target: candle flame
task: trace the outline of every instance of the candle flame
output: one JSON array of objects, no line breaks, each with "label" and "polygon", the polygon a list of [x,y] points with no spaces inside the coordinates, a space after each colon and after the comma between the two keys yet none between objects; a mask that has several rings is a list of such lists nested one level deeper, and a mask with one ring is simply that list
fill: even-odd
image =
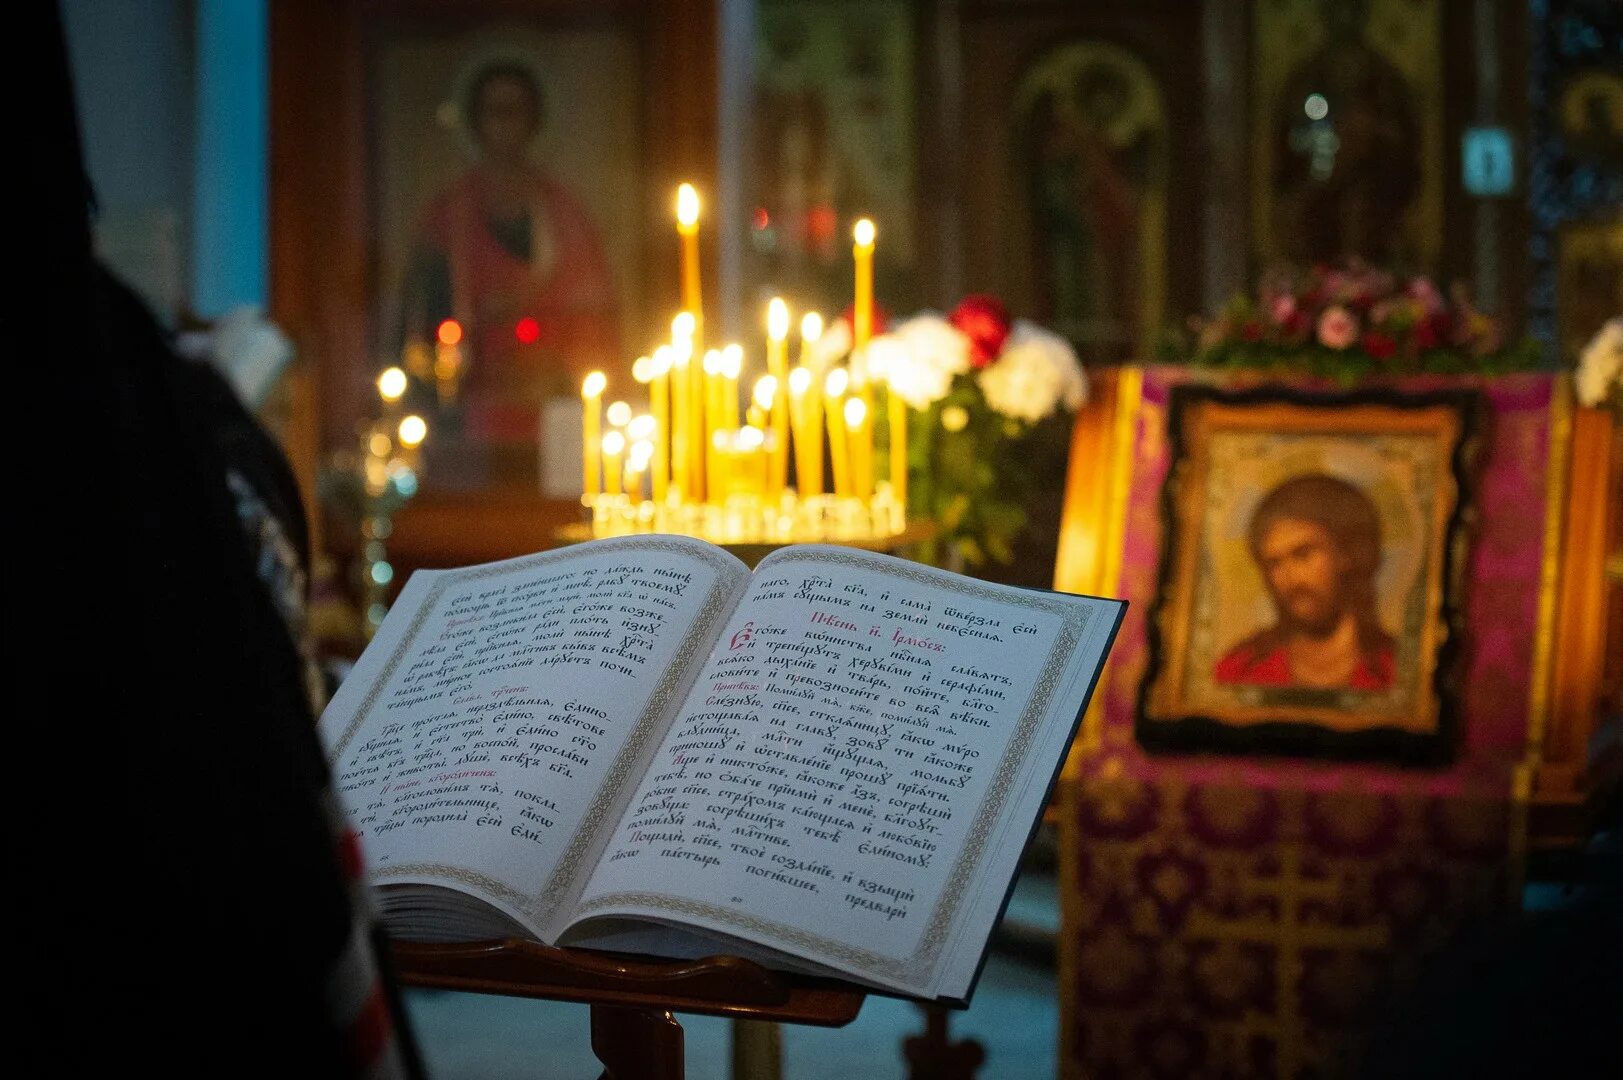
[{"label": "candle flame", "polygon": [[841,397],[846,391],[849,384],[849,376],[845,368],[836,368],[829,372],[825,380],[825,393],[831,397]]},{"label": "candle flame", "polygon": [[673,342],[679,342],[685,339],[691,341],[696,332],[697,322],[695,315],[691,312],[685,310],[680,312],[673,318],[671,326]]},{"label": "candle flame", "polygon": [[683,183],[678,187],[676,211],[679,227],[685,232],[690,232],[696,229],[700,212],[700,204],[697,192],[692,183]]},{"label": "candle flame", "polygon": [[377,384],[380,395],[385,402],[392,403],[397,402],[404,394],[408,385],[406,373],[399,367],[393,366],[384,370],[378,377]]},{"label": "candle flame", "polygon": [[822,335],[824,328],[824,319],[817,311],[806,312],[801,321],[801,335],[803,343],[812,343],[818,341]]},{"label": "candle flame", "polygon": [[632,366],[632,375],[635,381],[641,384],[645,384],[651,381],[654,376],[653,363],[650,357],[644,356],[636,359]]},{"label": "candle flame", "polygon": [[593,371],[588,374],[583,381],[582,394],[584,398],[594,398],[600,396],[606,388],[607,379],[605,374],[600,371]]},{"label": "candle flame", "polygon": [[810,388],[813,377],[810,370],[802,366],[797,366],[790,373],[788,379],[789,391],[796,396],[804,395]]},{"label": "candle flame", "polygon": [[864,401],[859,397],[852,397],[845,402],[844,409],[844,414],[847,426],[854,429],[862,425],[866,417],[867,410]]},{"label": "candle flame", "polygon": [[625,449],[626,443],[625,435],[618,431],[611,431],[602,437],[602,450],[606,455],[617,456]]},{"label": "candle flame", "polygon": [[769,374],[758,379],[754,387],[752,398],[755,404],[763,410],[770,409],[778,389],[777,379]]},{"label": "candle flame", "polygon": [[786,302],[780,297],[773,297],[768,304],[767,317],[768,334],[772,341],[777,342],[785,340],[789,332],[790,320],[790,314]]},{"label": "candle flame", "polygon": [[615,401],[609,405],[606,411],[606,416],[610,424],[616,427],[624,427],[629,423],[632,417],[632,408],[626,401]]},{"label": "candle flame", "polygon": [[666,374],[671,370],[674,362],[674,350],[668,345],[661,345],[655,349],[651,359],[652,376],[657,378]]},{"label": "candle flame", "polygon": [[441,344],[449,346],[458,344],[462,340],[463,334],[461,325],[456,320],[448,319],[441,322],[437,329],[437,339]]},{"label": "candle flame", "polygon": [[705,374],[710,375],[720,374],[722,369],[722,360],[721,353],[717,350],[712,349],[705,352],[702,361],[702,367]]},{"label": "candle flame", "polygon": [[[627,434],[634,440],[645,441],[652,438],[656,429],[656,420],[651,414],[641,414],[632,419],[627,427]],[[650,453],[652,452],[652,447],[649,443]]]},{"label": "candle flame", "polygon": [[876,234],[876,228],[872,220],[863,217],[856,222],[853,231],[853,236],[857,246],[863,248],[872,248],[875,242]]},{"label": "candle flame", "polygon": [[743,363],[743,348],[735,342],[726,346],[721,352],[721,371],[724,376],[730,379],[735,379],[739,377]]},{"label": "candle flame", "polygon": [[765,443],[764,432],[760,429],[751,425],[746,425],[737,433],[736,448],[742,451],[748,451],[758,449]]},{"label": "candle flame", "polygon": [[427,433],[427,425],[421,416],[413,414],[402,419],[398,427],[398,434],[402,445],[408,448],[414,448],[422,443]]}]

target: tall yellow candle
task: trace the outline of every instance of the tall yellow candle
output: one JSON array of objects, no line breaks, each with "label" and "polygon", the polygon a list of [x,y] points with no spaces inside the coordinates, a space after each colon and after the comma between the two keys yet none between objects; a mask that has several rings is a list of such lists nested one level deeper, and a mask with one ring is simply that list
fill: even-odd
[{"label": "tall yellow candle", "polygon": [[690,452],[688,446],[690,414],[689,355],[669,346],[661,346],[669,352],[672,395],[672,411],[670,433],[670,450],[672,469],[672,481],[681,499],[688,498],[692,493],[689,471]]},{"label": "tall yellow candle", "polygon": [[721,431],[723,420],[721,401],[722,373],[722,358],[719,350],[706,350],[702,363],[704,416],[702,425],[704,446],[703,473],[705,480],[706,497],[712,501],[720,499],[725,494],[718,486],[720,479],[718,445],[716,437]]},{"label": "tall yellow candle", "polygon": [[734,481],[736,489],[747,495],[759,497],[765,493],[765,486],[769,482],[764,443],[765,439],[763,430],[753,425],[746,425],[739,430],[734,440],[736,459]]},{"label": "tall yellow candle", "polygon": [[834,493],[839,496],[849,496],[852,492],[850,469],[848,436],[845,424],[844,404],[843,399],[849,384],[849,376],[844,369],[837,368],[830,372],[824,382],[824,403],[834,476]]},{"label": "tall yellow candle", "polygon": [[843,409],[845,423],[851,448],[851,477],[852,495],[865,500],[871,498],[873,491],[873,459],[871,429],[867,404],[859,397],[850,397],[845,401]]},{"label": "tall yellow candle", "polygon": [[768,377],[772,379],[774,391],[769,408],[771,438],[768,442],[768,461],[771,488],[780,492],[786,485],[788,462],[788,337],[790,318],[788,306],[781,298],[773,298],[768,305],[767,325],[768,333]]},{"label": "tall yellow candle", "polygon": [[875,224],[870,219],[862,218],[856,223],[854,229],[855,290],[853,320],[853,350],[861,350],[866,346],[872,335],[873,325],[873,262],[876,232]]},{"label": "tall yellow candle", "polygon": [[875,380],[884,384],[886,389],[887,434],[888,440],[888,472],[893,498],[905,510],[907,491],[908,448],[907,443],[907,406],[905,400],[896,390],[896,383],[907,375],[902,369],[907,356],[892,339],[882,337],[869,345],[869,369]]},{"label": "tall yellow candle", "polygon": [[684,468],[686,482],[683,486],[683,497],[701,500],[704,496],[704,464],[706,445],[704,379],[695,342],[698,321],[692,312],[682,310],[672,321],[672,345],[676,367],[679,371],[678,381],[683,388],[686,408],[678,410],[677,423],[684,449]]},{"label": "tall yellow candle", "polygon": [[757,379],[752,396],[753,406],[749,411],[749,423],[770,433],[765,437],[765,453],[767,465],[766,495],[774,499],[786,488],[788,451],[788,420],[787,389],[776,376],[769,374]]},{"label": "tall yellow candle", "polygon": [[681,244],[681,303],[684,310],[692,315],[695,321],[694,338],[696,344],[701,340],[702,300],[698,241],[700,206],[698,194],[691,183],[682,183],[678,189],[676,210],[678,230]]},{"label": "tall yellow candle", "polygon": [[601,397],[606,387],[606,377],[601,371],[593,371],[585,377],[582,388],[583,408],[583,494],[589,497],[601,493],[602,473],[600,454],[601,424]]},{"label": "tall yellow candle", "polygon": [[[800,480],[801,494],[821,495],[824,485],[822,439],[823,432],[822,399],[821,393],[813,392],[805,400],[805,425],[810,436],[806,448],[806,460],[811,469]],[[812,349],[820,339],[825,328],[824,318],[813,310],[802,317],[801,324],[801,365],[808,363]]]},{"label": "tall yellow candle", "polygon": [[622,490],[621,457],[626,445],[626,438],[619,430],[609,432],[602,437],[601,443],[604,460],[604,471],[607,493],[611,495],[619,495]]},{"label": "tall yellow candle", "polygon": [[734,343],[728,345],[721,353],[721,371],[724,381],[722,389],[722,404],[726,427],[731,429],[739,427],[739,380],[742,370],[744,356],[742,347]]},{"label": "tall yellow candle", "polygon": [[[810,420],[810,405],[808,393],[812,383],[812,373],[803,366],[796,366],[789,375],[788,383],[789,409],[793,432],[797,487],[798,493],[803,497],[818,493],[813,484],[813,474],[810,459],[814,442]],[[821,441],[816,440],[816,451],[819,457],[821,453]]]},{"label": "tall yellow candle", "polygon": [[672,450],[670,435],[670,384],[671,357],[668,347],[660,347],[652,358],[652,379],[650,393],[650,402],[656,425],[652,476],[653,498],[662,503],[667,498]]}]

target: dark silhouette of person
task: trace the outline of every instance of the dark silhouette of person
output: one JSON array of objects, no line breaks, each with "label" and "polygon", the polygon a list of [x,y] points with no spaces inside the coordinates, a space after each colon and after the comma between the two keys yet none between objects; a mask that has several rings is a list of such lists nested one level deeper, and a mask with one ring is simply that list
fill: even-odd
[{"label": "dark silhouette of person", "polygon": [[1221,684],[1377,691],[1391,687],[1395,672],[1395,641],[1378,623],[1374,576],[1380,565],[1380,520],[1374,504],[1364,492],[1342,479],[1320,474],[1307,474],[1285,481],[1266,495],[1252,517],[1249,545],[1275,604],[1278,621],[1231,647],[1216,664],[1215,679]]}]

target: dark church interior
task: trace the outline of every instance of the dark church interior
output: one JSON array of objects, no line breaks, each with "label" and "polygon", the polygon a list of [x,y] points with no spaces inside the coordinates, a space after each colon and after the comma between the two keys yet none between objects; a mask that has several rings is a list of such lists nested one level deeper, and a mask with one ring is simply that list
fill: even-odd
[{"label": "dark church interior", "polygon": [[44,136],[19,141],[45,246],[19,275],[46,315],[12,320],[31,348],[12,365],[41,424],[7,426],[22,487],[6,635],[30,795],[14,801],[18,890],[29,893],[19,1038],[34,1075],[879,1080],[1623,1076],[1623,3],[1589,0],[64,0],[23,6],[13,87]]}]

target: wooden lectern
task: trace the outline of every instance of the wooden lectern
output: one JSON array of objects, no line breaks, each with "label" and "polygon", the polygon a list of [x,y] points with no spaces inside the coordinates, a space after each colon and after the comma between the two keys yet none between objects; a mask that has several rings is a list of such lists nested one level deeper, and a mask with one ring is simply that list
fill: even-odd
[{"label": "wooden lectern", "polygon": [[404,985],[587,1003],[591,1009],[591,1048],[605,1067],[604,1080],[680,1080],[683,1076],[683,1031],[671,1013],[681,1011],[747,1020],[840,1027],[855,1019],[865,998],[865,991],[838,980],[774,972],[741,957],[715,956],[692,961],[636,960],[587,950],[550,947],[518,939],[472,943],[430,944],[395,941],[391,946],[394,975]]}]

